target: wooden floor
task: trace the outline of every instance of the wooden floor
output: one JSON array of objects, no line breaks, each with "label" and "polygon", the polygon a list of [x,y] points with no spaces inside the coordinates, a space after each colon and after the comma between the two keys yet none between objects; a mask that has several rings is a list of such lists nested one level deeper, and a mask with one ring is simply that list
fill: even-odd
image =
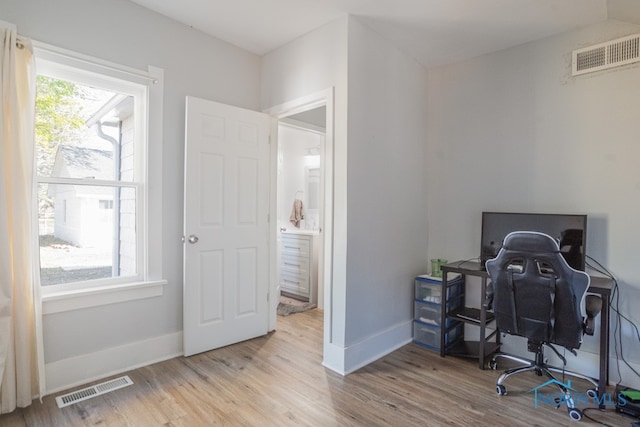
[{"label": "wooden floor", "polygon": [[[561,426],[591,426],[599,424],[584,418],[581,422],[570,421],[566,409],[556,409],[547,405],[534,409],[531,389],[542,382],[532,374],[509,378],[509,396],[498,396],[494,391],[497,372],[477,369],[476,361],[451,357],[441,358],[438,354],[410,344],[344,378],[322,366],[322,314],[318,309],[305,312],[278,318],[278,330],[264,337],[187,358],[178,358],[128,372],[134,385],[61,409],[57,408],[54,395],[45,397],[42,404],[36,401],[31,407],[0,416],[0,426],[192,426],[226,425],[231,426]],[[588,416],[614,426],[629,426],[632,420],[609,410],[605,412],[595,410],[587,411]],[[580,391],[580,381],[574,381],[573,386]]]}]

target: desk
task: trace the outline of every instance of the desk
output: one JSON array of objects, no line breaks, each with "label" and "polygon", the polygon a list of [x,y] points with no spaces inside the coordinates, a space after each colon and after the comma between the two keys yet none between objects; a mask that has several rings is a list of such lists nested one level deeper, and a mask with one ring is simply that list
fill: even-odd
[{"label": "desk", "polygon": [[[486,284],[489,277],[487,271],[481,267],[479,262],[471,261],[457,261],[445,265],[441,267],[443,274],[442,286],[443,303],[446,308],[447,273],[457,273],[462,275],[465,281],[467,276],[479,277],[481,281],[481,304],[477,321],[466,321],[480,326],[480,339],[477,348],[467,346],[467,354],[479,358],[479,369],[484,369],[486,358],[500,349],[500,335],[496,329],[487,336],[486,329],[488,322],[486,294]],[[605,393],[609,378],[609,334],[610,308],[609,304],[614,282],[609,277],[592,276],[587,293],[599,295],[603,301],[600,322],[599,369],[598,389],[600,397]],[[444,324],[447,318],[456,317],[456,313],[448,313],[443,308],[442,313],[442,324]],[[445,349],[444,342],[441,342],[441,356],[445,357]],[[487,342],[495,335],[495,343]],[[605,404],[600,404],[602,410]],[[456,354],[450,352],[446,354]]]}]

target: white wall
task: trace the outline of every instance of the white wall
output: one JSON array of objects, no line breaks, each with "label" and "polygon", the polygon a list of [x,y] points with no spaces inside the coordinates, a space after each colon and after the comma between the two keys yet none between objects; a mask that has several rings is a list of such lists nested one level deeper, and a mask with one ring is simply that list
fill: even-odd
[{"label": "white wall", "polygon": [[[453,259],[475,258],[480,254],[481,211],[510,211],[564,213],[586,213],[588,217],[587,253],[615,273],[619,280],[622,311],[636,322],[640,322],[637,307],[640,302],[640,278],[637,267],[638,247],[640,240],[640,176],[637,171],[640,154],[640,65],[635,65],[573,78],[570,70],[571,50],[639,32],[638,26],[611,20],[587,28],[430,71],[428,82],[428,135],[427,192],[429,199],[429,256]],[[628,325],[623,331],[626,358],[636,363],[640,362],[640,344]],[[585,339],[583,347],[587,352],[597,352],[597,337]],[[640,382],[638,378],[623,376],[626,380]]]},{"label": "white wall", "polygon": [[427,273],[427,210],[425,186],[426,178],[426,145],[427,73],[423,67],[356,19],[351,19],[349,27],[348,106],[348,218],[346,331],[347,367],[351,370],[404,344],[411,338],[413,280],[416,275]]},{"label": "white wall", "polygon": [[165,80],[164,91],[163,202],[163,277],[168,280],[163,296],[154,298],[48,315],[44,319],[45,356],[48,369],[48,389],[52,390],[86,379],[105,375],[105,370],[120,370],[173,355],[182,350],[182,227],[184,140],[184,106],[186,94],[256,110],[260,104],[260,58],[254,55],[182,25],[125,0],[56,0],[2,0],[0,19],[16,24],[19,33],[39,41],[121,64],[145,70],[151,65],[163,68]]}]

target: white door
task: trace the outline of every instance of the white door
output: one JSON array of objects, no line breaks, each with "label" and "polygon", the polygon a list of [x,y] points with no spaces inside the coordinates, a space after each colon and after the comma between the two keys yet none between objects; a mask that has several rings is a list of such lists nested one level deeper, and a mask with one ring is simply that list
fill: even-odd
[{"label": "white door", "polygon": [[269,231],[268,224],[270,179],[269,164],[269,130],[270,118],[265,114],[187,96],[186,105],[185,195],[183,331],[185,357],[266,334],[268,329],[269,253]]}]

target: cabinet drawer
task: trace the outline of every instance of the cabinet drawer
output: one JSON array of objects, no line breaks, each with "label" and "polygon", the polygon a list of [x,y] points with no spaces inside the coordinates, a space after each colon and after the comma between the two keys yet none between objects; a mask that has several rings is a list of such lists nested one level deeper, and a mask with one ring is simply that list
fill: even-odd
[{"label": "cabinet drawer", "polygon": [[304,278],[300,277],[296,274],[290,274],[282,271],[280,281],[280,285],[282,290],[289,291],[297,293],[301,293],[308,294],[309,290],[309,277]]},{"label": "cabinet drawer", "polygon": [[310,263],[308,257],[306,258],[299,256],[287,256],[283,255],[281,258],[280,267],[281,272],[284,273],[294,274],[301,278],[308,278],[310,274]]},{"label": "cabinet drawer", "polygon": [[[415,299],[425,301],[425,302],[440,303],[442,294],[442,283],[435,283],[419,278],[415,279]],[[460,280],[454,284],[448,283],[447,296],[447,300],[458,296],[462,294],[464,289],[464,283]]]},{"label": "cabinet drawer", "polygon": [[280,272],[282,277],[286,276],[290,278],[296,278],[296,280],[309,280],[309,272],[306,270],[302,270],[295,268],[289,268],[285,266],[281,266]]},{"label": "cabinet drawer", "polygon": [[[414,331],[413,342],[431,349],[438,350],[440,349],[441,328],[423,324],[423,323],[414,320]],[[463,325],[460,324],[455,327],[445,334],[445,346],[447,346],[462,336],[463,329]]]},{"label": "cabinet drawer", "polygon": [[[437,326],[441,326],[442,304],[437,304],[418,301],[414,301],[414,319],[426,324]],[[458,297],[447,302],[447,312],[459,307],[462,305],[462,297]],[[447,318],[445,327],[449,327],[455,319]]]},{"label": "cabinet drawer", "polygon": [[281,243],[282,254],[299,255],[303,255],[308,257],[310,253],[310,244],[309,240],[305,238],[285,236],[282,236]]},{"label": "cabinet drawer", "polygon": [[414,316],[415,320],[418,320],[423,323],[428,324],[435,326],[439,326],[441,323],[441,317],[442,311],[440,305],[432,305],[416,302],[414,302]]},{"label": "cabinet drawer", "polygon": [[282,268],[297,269],[303,270],[305,271],[309,271],[309,257],[298,255],[282,254],[280,263]]}]

